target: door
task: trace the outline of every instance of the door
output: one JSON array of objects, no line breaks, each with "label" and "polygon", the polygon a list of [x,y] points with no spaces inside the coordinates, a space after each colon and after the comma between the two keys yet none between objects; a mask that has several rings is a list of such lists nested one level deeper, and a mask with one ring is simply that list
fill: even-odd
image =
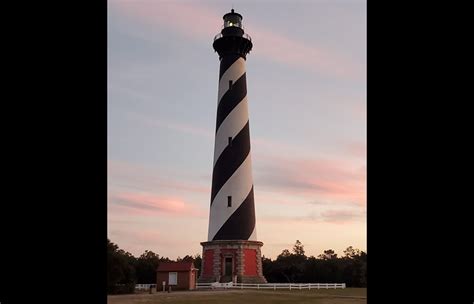
[{"label": "door", "polygon": [[177,272],[169,272],[169,277],[168,284],[171,285],[177,285]]},{"label": "door", "polygon": [[232,276],[233,266],[233,258],[231,257],[226,257],[225,260],[225,276]]}]

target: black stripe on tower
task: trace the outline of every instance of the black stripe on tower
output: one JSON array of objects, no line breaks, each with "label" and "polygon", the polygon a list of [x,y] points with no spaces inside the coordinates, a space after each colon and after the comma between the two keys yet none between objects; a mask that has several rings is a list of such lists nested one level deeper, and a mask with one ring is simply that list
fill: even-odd
[{"label": "black stripe on tower", "polygon": [[227,90],[223,96],[218,106],[217,112],[216,125],[216,134],[218,129],[222,123],[225,119],[240,102],[245,98],[247,94],[246,79],[246,72],[232,85],[232,90]]},{"label": "black stripe on tower", "polygon": [[237,54],[232,54],[234,55],[227,55],[222,58],[220,62],[219,79],[220,80],[225,72],[234,62],[238,60],[241,56]]},{"label": "black stripe on tower", "polygon": [[220,155],[214,166],[212,179],[211,202],[211,206],[216,195],[228,180],[246,159],[250,152],[250,144],[249,123],[248,121],[242,130],[232,139],[232,146],[228,145]]},{"label": "black stripe on tower", "polygon": [[231,240],[235,239],[248,240],[253,232],[255,228],[255,217],[254,198],[253,185],[252,188],[248,195],[244,201],[237,209],[227,220],[224,224],[219,230],[214,237],[213,240]]}]

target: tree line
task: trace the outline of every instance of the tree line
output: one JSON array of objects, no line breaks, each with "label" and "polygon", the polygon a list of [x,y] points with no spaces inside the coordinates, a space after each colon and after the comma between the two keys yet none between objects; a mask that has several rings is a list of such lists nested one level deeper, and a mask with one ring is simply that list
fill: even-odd
[{"label": "tree line", "polygon": [[290,252],[287,248],[274,260],[262,256],[262,263],[263,273],[268,282],[283,283],[346,283],[346,287],[367,287],[367,255],[365,252],[350,246],[343,251],[344,255],[340,257],[331,249],[326,250],[321,254],[316,257],[312,256],[306,257],[303,245],[298,239]]},{"label": "tree line", "polygon": [[[262,256],[262,262],[263,272],[268,282],[281,283],[345,283],[349,287],[366,287],[367,254],[351,246],[344,250],[344,255],[340,257],[331,249],[325,250],[321,255],[306,257],[303,244],[297,240],[291,252],[286,248],[275,260]],[[202,258],[199,254],[193,256],[189,255],[172,260],[167,257],[161,257],[156,253],[147,250],[137,258],[107,239],[107,280],[109,293],[129,293],[134,291],[135,284],[156,284],[156,270],[161,262],[180,261],[194,261],[195,267],[199,269],[198,276],[200,275]]]}]

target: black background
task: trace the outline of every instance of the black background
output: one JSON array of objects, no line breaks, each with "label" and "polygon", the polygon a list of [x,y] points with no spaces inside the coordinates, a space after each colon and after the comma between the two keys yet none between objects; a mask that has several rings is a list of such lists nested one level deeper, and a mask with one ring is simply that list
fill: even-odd
[{"label": "black background", "polygon": [[106,303],[107,173],[107,2],[102,0],[87,2],[82,1],[44,2],[18,2],[9,6],[1,5],[4,18],[2,50],[7,52],[2,57],[3,91],[2,102],[2,158],[1,241],[0,275],[2,283],[0,300],[2,304],[17,303]]},{"label": "black background", "polygon": [[[0,275],[2,281],[0,303],[106,303],[107,116],[107,1],[97,0],[87,4],[80,2],[17,3],[17,7],[4,7],[3,29],[2,88],[2,175]],[[415,6],[411,3],[400,4],[376,1],[368,1],[368,250],[368,303],[473,303],[472,260],[472,155],[472,113],[469,109],[472,99],[471,53],[468,48],[468,9],[460,6],[447,7],[445,3]]]}]

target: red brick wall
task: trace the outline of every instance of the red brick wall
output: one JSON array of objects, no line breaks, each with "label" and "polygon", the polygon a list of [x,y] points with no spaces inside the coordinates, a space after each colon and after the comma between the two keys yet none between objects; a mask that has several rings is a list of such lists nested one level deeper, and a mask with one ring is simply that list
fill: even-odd
[{"label": "red brick wall", "polygon": [[213,249],[209,249],[204,251],[204,264],[203,275],[207,276],[211,276],[213,275],[214,251]]},{"label": "red brick wall", "polygon": [[244,275],[257,275],[256,252],[256,250],[252,249],[244,249],[244,256],[245,262]]},{"label": "red brick wall", "polygon": [[[190,281],[191,275],[190,276],[191,271],[187,271],[185,272],[177,272],[177,285],[171,285],[171,290],[189,290],[191,287]],[[169,272],[168,272],[162,271],[164,272],[157,272],[157,288],[158,292],[163,290],[162,283],[164,280],[166,283],[166,291],[168,291],[168,286]]]}]

